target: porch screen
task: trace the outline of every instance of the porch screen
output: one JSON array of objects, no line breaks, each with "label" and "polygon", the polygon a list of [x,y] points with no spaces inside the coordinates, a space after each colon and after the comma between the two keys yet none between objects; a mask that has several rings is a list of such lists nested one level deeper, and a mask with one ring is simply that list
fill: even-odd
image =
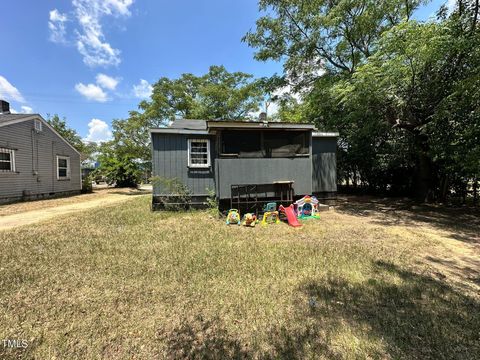
[{"label": "porch screen", "polygon": [[291,131],[264,131],[264,145],[267,157],[290,157],[298,155],[305,155],[309,153],[309,147],[307,135],[307,132]]},{"label": "porch screen", "polygon": [[222,155],[237,155],[240,157],[248,158],[249,157],[253,158],[264,157],[265,154],[261,147],[261,132],[257,131],[224,131],[222,134],[222,140],[221,145]]}]

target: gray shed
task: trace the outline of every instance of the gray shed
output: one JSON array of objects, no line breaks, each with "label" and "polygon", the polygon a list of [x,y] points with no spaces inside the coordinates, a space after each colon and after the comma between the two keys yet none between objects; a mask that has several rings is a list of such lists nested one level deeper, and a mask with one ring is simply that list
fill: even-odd
[{"label": "gray shed", "polygon": [[81,189],[80,154],[63,138],[38,114],[9,114],[8,103],[0,101],[2,108],[0,112],[0,203],[21,200],[27,200],[47,197],[80,193]]},{"label": "gray shed", "polygon": [[[210,192],[214,192],[223,207],[248,207],[271,201],[276,201],[287,204],[294,198],[312,194],[322,199],[336,196],[336,148],[338,133],[318,132],[314,125],[308,124],[274,122],[238,121],[176,120],[168,127],[151,129],[152,151],[152,168],[153,176],[160,179],[176,179],[189,189],[193,205],[199,206],[204,205]],[[165,185],[165,181],[155,181],[153,189],[153,208],[159,207],[166,202],[175,202],[178,198],[171,187]]]}]

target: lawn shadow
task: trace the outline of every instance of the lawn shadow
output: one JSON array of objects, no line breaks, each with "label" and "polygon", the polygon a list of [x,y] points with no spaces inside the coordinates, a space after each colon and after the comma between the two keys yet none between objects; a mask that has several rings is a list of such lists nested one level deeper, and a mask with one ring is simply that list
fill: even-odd
[{"label": "lawn shadow", "polygon": [[[376,261],[372,278],[364,283],[356,283],[337,277],[333,277],[316,282],[308,281],[299,285],[297,289],[299,297],[294,301],[295,317],[284,326],[276,326],[272,318],[272,327],[260,331],[269,344],[254,344],[255,334],[249,332],[250,341],[238,339],[226,327],[221,318],[205,318],[199,315],[184,320],[172,330],[160,331],[159,339],[166,346],[165,351],[169,358],[210,359],[248,359],[252,358],[267,359],[295,359],[318,358],[334,359],[355,358],[432,359],[480,359],[480,304],[478,300],[459,293],[453,288],[440,281],[402,269],[393,264]],[[353,340],[364,337],[365,341],[359,345],[338,345],[332,339],[344,337]]]},{"label": "lawn shadow", "polygon": [[242,346],[241,342],[230,335],[224,326],[222,321],[217,317],[209,319],[199,315],[196,316],[188,319],[182,319],[179,325],[170,330],[159,332],[159,340],[165,344],[166,348],[165,350],[167,358],[172,359],[250,359],[249,351]]},{"label": "lawn shadow", "polygon": [[152,191],[143,189],[127,188],[119,189],[113,190],[108,193],[115,194],[117,194],[131,196],[136,196],[143,195],[152,194]]},{"label": "lawn shadow", "polygon": [[409,199],[401,198],[379,198],[364,196],[351,196],[347,197],[341,197],[337,200],[336,211],[351,215],[360,216],[364,216],[372,218],[372,222],[382,225],[404,225],[417,227],[420,226],[429,225],[439,230],[445,231],[449,233],[449,237],[453,239],[472,244],[480,244],[480,209],[470,208],[451,207],[423,204],[418,204]]},{"label": "lawn shadow", "polygon": [[256,345],[239,340],[232,336],[226,328],[223,321],[218,317],[208,318],[198,315],[189,319],[183,319],[179,325],[170,331],[161,330],[159,338],[166,346],[165,351],[167,359],[263,359],[267,360],[280,359],[304,359],[321,354],[330,359],[338,358],[318,336],[320,329],[316,326],[305,326],[301,330],[297,329],[293,331],[284,327],[270,329],[268,336],[270,350],[260,350]]},{"label": "lawn shadow", "polygon": [[[480,359],[480,304],[478,300],[464,295],[442,282],[431,278],[401,269],[395,265],[383,262],[375,262],[375,272],[379,275],[361,284],[354,284],[340,278],[334,278],[318,283],[311,281],[302,285],[300,291],[309,298],[314,299],[319,305],[308,315],[319,321],[326,316],[344,319],[354,327],[358,325],[367,326],[376,338],[381,339],[386,343],[389,356],[398,359]],[[402,279],[399,283],[385,280],[391,278]]]}]

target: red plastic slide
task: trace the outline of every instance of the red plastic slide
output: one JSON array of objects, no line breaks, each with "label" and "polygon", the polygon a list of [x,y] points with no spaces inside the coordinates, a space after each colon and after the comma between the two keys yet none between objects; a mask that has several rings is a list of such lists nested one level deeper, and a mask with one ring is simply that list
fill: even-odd
[{"label": "red plastic slide", "polygon": [[288,221],[289,225],[293,227],[299,227],[303,225],[299,223],[297,217],[295,213],[293,204],[285,208],[281,205],[279,206],[279,210],[285,213],[286,216]]}]

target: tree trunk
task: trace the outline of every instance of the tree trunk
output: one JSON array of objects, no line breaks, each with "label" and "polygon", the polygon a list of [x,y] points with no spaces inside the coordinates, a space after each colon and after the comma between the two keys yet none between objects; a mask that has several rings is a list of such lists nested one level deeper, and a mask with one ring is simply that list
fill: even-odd
[{"label": "tree trunk", "polygon": [[445,203],[447,199],[448,185],[448,175],[445,175],[442,179],[440,189],[440,201],[443,203]]},{"label": "tree trunk", "polygon": [[417,151],[417,163],[415,171],[413,186],[413,193],[416,199],[422,202],[429,202],[433,200],[432,191],[433,187],[433,166],[432,161],[428,153],[429,148],[427,136],[418,134],[415,136],[415,140]]}]

